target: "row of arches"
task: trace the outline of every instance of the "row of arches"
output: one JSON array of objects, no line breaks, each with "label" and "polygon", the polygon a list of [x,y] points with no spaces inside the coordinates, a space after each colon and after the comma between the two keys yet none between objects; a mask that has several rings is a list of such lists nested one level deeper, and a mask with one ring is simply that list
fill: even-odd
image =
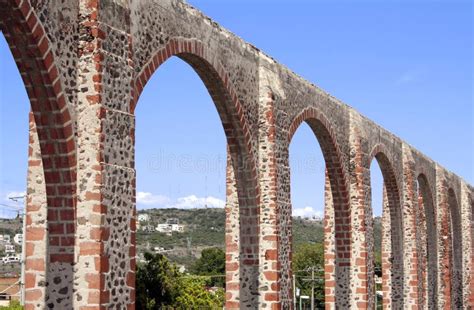
[{"label": "row of arches", "polygon": [[[418,304],[435,309],[438,305],[438,281],[445,281],[445,296],[449,296],[447,303],[461,309],[463,305],[462,274],[462,240],[460,210],[453,188],[446,186],[447,200],[444,210],[436,210],[432,189],[425,174],[420,172],[416,177],[415,188],[417,200],[412,207],[415,215],[418,265]],[[380,244],[374,245],[369,255],[373,255],[376,247],[381,253],[381,274],[379,286],[372,284],[375,291],[376,308],[392,307],[396,308],[403,307],[406,284],[404,266],[405,249],[404,240],[404,225],[410,225],[405,222],[402,208],[400,182],[395,174],[393,166],[382,145],[376,145],[369,156],[370,172],[378,168],[381,174],[380,178],[371,176],[369,184],[372,198],[371,208],[372,212],[378,208],[373,204],[374,188],[379,191],[382,198],[376,199],[381,205],[381,228],[381,235],[378,237]],[[328,169],[341,169],[341,165],[327,154],[332,151],[337,152],[333,136],[329,135],[330,127],[321,131],[322,122],[313,115],[302,121],[300,116],[296,117],[294,123],[298,129],[301,123],[306,123],[317,140],[323,154],[327,180],[331,187],[330,198],[345,192],[344,182],[334,182],[334,175],[328,174]],[[342,210],[351,207],[342,205],[337,206],[337,201],[325,198],[325,224],[333,225],[337,244],[344,245],[343,227],[350,226],[350,218],[338,218],[341,214],[349,215]],[[335,247],[336,257],[344,257],[340,253],[350,251],[350,247]],[[441,229],[444,251],[440,254],[438,245],[440,241],[438,233]],[[374,223],[370,221],[371,227],[367,229],[372,232],[372,243],[378,238],[374,235]],[[333,277],[326,275],[326,282],[334,277],[340,279],[344,275],[338,275],[337,268]],[[444,270],[440,270],[439,257],[444,257]],[[331,221],[331,211],[335,216],[335,223],[344,223],[341,227]],[[325,243],[325,253],[331,253],[330,244]],[[337,281],[340,291],[346,284],[342,281]],[[343,300],[335,300],[336,304],[345,305]],[[326,287],[326,298],[332,288]],[[296,129],[292,128],[289,142]],[[326,266],[332,263],[330,259],[325,262]],[[383,184],[378,186],[373,181],[378,181]],[[443,216],[442,220],[437,219],[438,214]],[[380,292],[382,295],[377,302],[377,296]],[[332,232],[329,227],[325,232]],[[329,302],[334,300],[329,296]]]},{"label": "row of arches", "polygon": [[[39,45],[47,38],[31,34],[37,25],[30,30],[19,10],[2,10],[2,30],[19,65],[29,96],[41,148],[48,207],[58,207],[57,212],[48,212],[47,226],[49,243],[57,233],[58,240],[57,249],[50,243],[47,261],[63,264],[73,264],[74,245],[67,236],[74,238],[74,224],[74,199],[64,199],[68,194],[72,198],[76,190],[75,177],[75,155],[76,149],[73,126],[68,108],[58,88],[60,84],[49,50],[41,51]],[[206,60],[215,58],[196,42],[171,41],[155,58],[137,79],[132,111],[148,80],[161,64],[173,55],[182,59],[194,69],[204,83],[212,98],[218,112],[225,134],[235,177],[239,209],[239,243],[240,279],[257,279],[258,247],[254,239],[258,232],[258,193],[256,164],[253,158],[249,132],[237,96],[220,64],[213,64]],[[339,147],[329,120],[315,109],[306,109],[295,118],[289,130],[288,145],[301,123],[306,123],[317,138],[325,163],[326,200],[332,205],[325,205],[327,229],[335,235],[326,242],[325,265],[335,267],[326,277],[326,282],[335,281],[337,285],[327,285],[326,294],[328,302],[344,303],[350,301],[337,299],[349,296],[352,233],[349,182]],[[377,146],[368,157],[379,164],[383,178],[383,217],[388,225],[383,233],[382,264],[384,303],[397,307],[403,304],[404,288],[404,264],[403,229],[400,181],[395,174],[392,163],[383,148]],[[430,303],[436,300],[439,275],[437,223],[434,200],[426,177],[421,173],[417,178],[420,238],[424,255],[419,255],[419,265],[427,266],[425,274],[420,267],[420,277],[424,283],[421,295]],[[462,306],[461,290],[462,268],[462,244],[459,206],[453,189],[448,189],[446,219],[442,223],[445,236],[443,247],[446,270],[450,284],[446,289],[454,305]],[[246,287],[249,301],[258,294],[256,285],[252,284]],[[61,268],[49,267],[49,281],[54,281],[54,277],[65,270]],[[39,46],[28,51],[22,49],[27,46]],[[8,16],[12,12],[16,13],[14,20]]]}]

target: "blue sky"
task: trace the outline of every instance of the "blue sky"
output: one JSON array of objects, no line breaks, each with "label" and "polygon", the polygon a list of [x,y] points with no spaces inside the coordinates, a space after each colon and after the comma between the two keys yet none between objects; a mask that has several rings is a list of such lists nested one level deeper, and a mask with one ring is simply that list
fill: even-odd
[{"label": "blue sky", "polygon": [[[472,4],[468,1],[285,1],[250,1],[246,0],[208,1],[188,1],[228,29],[261,49],[291,69],[335,96],[417,148],[470,183],[474,185],[473,106],[473,44]],[[197,207],[201,206],[220,207],[225,197],[225,139],[216,110],[203,84],[189,66],[180,60],[172,58],[161,67],[144,90],[136,111],[137,183],[139,207]],[[17,70],[3,39],[0,35],[0,203],[5,203],[5,196],[12,192],[22,192],[25,187],[28,100]],[[295,135],[290,148],[292,175],[292,201],[297,214],[322,214],[323,197],[323,160],[316,140],[307,126],[302,126]],[[380,214],[381,175],[374,165],[374,213]],[[8,212],[0,208],[0,216]]]}]

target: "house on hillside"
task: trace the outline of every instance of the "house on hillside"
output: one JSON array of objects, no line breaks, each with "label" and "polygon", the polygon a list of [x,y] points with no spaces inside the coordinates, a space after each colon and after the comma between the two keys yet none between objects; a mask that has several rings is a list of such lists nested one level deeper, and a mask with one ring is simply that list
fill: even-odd
[{"label": "house on hillside", "polygon": [[19,245],[22,245],[23,241],[23,234],[16,234],[13,239],[14,239],[14,242]]},{"label": "house on hillside", "polygon": [[165,234],[170,235],[174,232],[176,232],[180,233],[184,231],[184,227],[183,225],[173,224],[158,224],[156,228],[156,231],[163,233],[167,233]]},{"label": "house on hillside", "polygon": [[0,235],[0,242],[8,243],[12,242],[11,241],[10,235],[6,234],[4,235]]},{"label": "house on hillside", "polygon": [[144,232],[153,232],[155,231],[155,227],[152,225],[145,225],[141,226],[140,224],[140,229]]},{"label": "house on hillside", "polygon": [[9,244],[5,244],[5,254],[14,254],[15,252],[15,246],[13,244],[7,243]]},{"label": "house on hillside", "polygon": [[141,213],[143,214],[138,214],[138,222],[146,222],[150,221],[150,215],[145,213]]},{"label": "house on hillside", "polygon": [[179,225],[179,219],[177,218],[171,218],[167,219],[166,223],[168,224],[175,225]]}]

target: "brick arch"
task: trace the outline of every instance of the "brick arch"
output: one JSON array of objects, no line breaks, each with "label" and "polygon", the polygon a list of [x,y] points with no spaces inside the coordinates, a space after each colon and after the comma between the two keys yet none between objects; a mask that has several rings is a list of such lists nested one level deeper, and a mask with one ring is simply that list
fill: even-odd
[{"label": "brick arch", "polygon": [[329,121],[321,112],[313,108],[306,108],[295,117],[292,121],[288,131],[288,145],[289,145],[296,131],[303,122],[306,122],[312,130],[320,146],[326,165],[326,196],[330,196],[332,201],[331,212],[334,214],[329,214],[328,206],[325,206],[325,234],[334,232],[335,244],[331,245],[327,236],[325,236],[325,270],[329,272],[325,276],[325,298],[327,305],[334,304],[335,307],[345,308],[348,307],[350,298],[350,282],[349,269],[351,257],[351,221],[348,189],[347,176],[343,163],[341,152],[335,134]]},{"label": "brick arch", "polygon": [[[191,66],[201,78],[214,101],[222,122],[230,148],[231,154],[237,154],[237,148],[247,154],[247,158],[250,162],[251,166],[251,170],[255,170],[256,164],[252,154],[252,148],[250,140],[251,134],[244,115],[242,105],[239,100],[236,92],[225,69],[222,64],[215,60],[211,51],[208,50],[204,44],[197,40],[190,40],[179,38],[171,40],[151,58],[137,76],[135,80],[133,99],[130,106],[130,110],[133,114],[140,96],[145,86],[155,71],[168,59],[173,56],[179,57]],[[251,177],[256,179],[256,171],[253,171]]]},{"label": "brick arch", "polygon": [[442,258],[443,264],[446,267],[443,279],[445,283],[445,296],[453,309],[463,309],[463,277],[462,270],[463,266],[462,255],[462,231],[460,207],[459,206],[455,191],[451,187],[447,187],[447,202],[442,226],[445,253]]},{"label": "brick arch", "polygon": [[[173,56],[180,58],[192,67],[204,83],[217,109],[226,136],[230,158],[236,183],[239,209],[240,227],[240,261],[239,266],[240,278],[253,281],[255,269],[258,268],[258,245],[259,213],[258,205],[259,195],[259,189],[257,179],[256,161],[254,157],[251,142],[251,134],[245,118],[244,111],[233,85],[224,67],[206,46],[197,40],[177,38],[171,40],[150,59],[137,76],[135,80],[133,99],[131,103],[130,110],[133,114],[143,89],[156,70],[167,60]],[[239,288],[247,290],[246,294],[257,296],[257,285],[241,283]],[[226,294],[226,304],[235,307],[238,303],[229,299],[231,294]]]},{"label": "brick arch", "polygon": [[383,301],[384,307],[389,305],[393,308],[403,307],[404,291],[403,238],[403,227],[400,195],[398,179],[394,171],[392,162],[387,155],[389,153],[383,144],[376,144],[373,148],[369,156],[369,168],[374,157],[377,161],[382,173],[384,182],[383,201],[384,212],[388,210],[384,206],[388,207],[390,227],[383,227],[390,230],[390,248],[384,251],[384,246],[387,242],[386,238],[382,238],[382,275]]},{"label": "brick arch", "polygon": [[420,242],[421,250],[418,257],[419,263],[418,271],[421,284],[422,291],[419,295],[421,299],[420,304],[432,309],[437,303],[438,290],[438,261],[437,252],[438,254],[436,215],[435,211],[434,198],[428,179],[425,173],[421,172],[417,177],[418,186],[417,191],[418,204],[417,229],[417,238]]},{"label": "brick arch", "polygon": [[[31,223],[32,214],[41,210],[41,206],[32,204],[31,196],[35,193],[28,193],[28,206],[26,212],[27,227],[25,236],[26,244],[25,305],[42,307],[45,301],[44,283],[41,283],[46,276],[47,285],[53,283],[52,279],[60,275],[61,279],[69,276],[68,282],[61,280],[60,288],[66,287],[72,291],[72,267],[74,258],[75,208],[76,175],[75,140],[70,112],[66,103],[50,43],[42,25],[28,1],[0,0],[0,28],[7,41],[23,80],[31,104],[30,123],[34,124],[35,135],[37,134],[42,159],[38,161],[29,161],[29,168],[33,165],[42,166],[44,177],[47,207],[47,224],[34,228]],[[46,243],[46,252],[34,247],[42,247]],[[49,298],[55,298],[51,292]],[[34,259],[29,256],[37,254]]]}]

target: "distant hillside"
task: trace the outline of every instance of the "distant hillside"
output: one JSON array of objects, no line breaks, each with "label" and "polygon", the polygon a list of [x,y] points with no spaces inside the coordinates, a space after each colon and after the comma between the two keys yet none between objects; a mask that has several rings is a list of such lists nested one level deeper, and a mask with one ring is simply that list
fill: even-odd
[{"label": "distant hillside", "polygon": [[0,218],[0,235],[10,235],[12,239],[14,235],[18,233],[21,233],[22,229],[22,223],[21,218],[14,218],[10,219]]},{"label": "distant hillside", "polygon": [[[224,209],[216,208],[210,208],[206,209],[156,209],[142,210],[137,213],[142,214],[146,213],[150,215],[150,221],[147,223],[140,223],[142,226],[147,224],[155,227],[160,223],[165,223],[167,219],[173,218],[177,218],[180,224],[185,225],[185,230],[181,233],[174,233],[170,236],[163,233],[155,232],[148,233],[139,230],[137,234],[137,243],[138,253],[142,253],[145,251],[151,251],[156,247],[161,247],[165,249],[166,256],[177,263],[188,266],[195,258],[200,256],[202,249],[209,247],[217,247],[224,248],[225,236],[225,214]],[[293,234],[294,246],[307,243],[322,243],[324,231],[322,221],[311,221],[300,218],[294,218],[293,223]],[[375,219],[375,227],[376,251],[380,250],[380,221]]]}]

